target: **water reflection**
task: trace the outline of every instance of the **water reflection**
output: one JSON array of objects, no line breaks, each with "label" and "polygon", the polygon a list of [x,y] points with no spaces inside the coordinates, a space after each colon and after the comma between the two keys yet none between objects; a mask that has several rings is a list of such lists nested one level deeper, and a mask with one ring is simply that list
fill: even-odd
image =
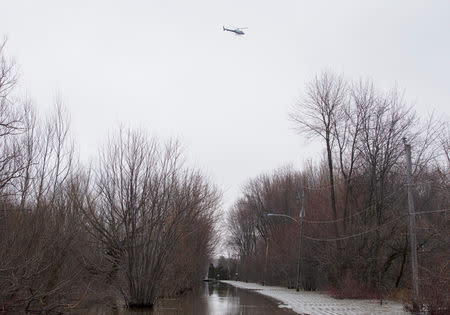
[{"label": "water reflection", "polygon": [[140,310],[106,309],[103,307],[99,307],[90,310],[89,314],[116,315],[171,315],[186,314],[199,315],[206,314],[223,315],[246,314],[250,315],[259,314],[296,314],[288,310],[279,308],[277,302],[253,292],[239,289],[235,287],[222,283],[204,283],[206,284],[194,292],[178,298],[170,299],[160,299],[153,310]]}]

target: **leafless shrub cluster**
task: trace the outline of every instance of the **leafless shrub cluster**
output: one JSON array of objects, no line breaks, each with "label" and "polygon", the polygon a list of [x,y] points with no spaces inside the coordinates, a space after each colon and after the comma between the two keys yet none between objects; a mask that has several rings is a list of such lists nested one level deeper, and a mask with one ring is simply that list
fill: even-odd
[{"label": "leafless shrub cluster", "polygon": [[[301,266],[302,286],[307,289],[329,288],[337,292],[359,291],[363,297],[370,292],[375,296],[390,295],[394,288],[411,288],[409,237],[407,227],[406,166],[404,156],[403,137],[407,138],[413,149],[414,190],[420,265],[429,269],[429,273],[421,272],[421,286],[425,287],[434,283],[432,275],[440,278],[445,293],[449,288],[448,277],[442,274],[446,267],[439,262],[449,259],[448,243],[450,192],[448,154],[449,124],[432,116],[421,122],[396,89],[386,93],[379,92],[370,81],[351,82],[336,74],[324,73],[315,78],[308,86],[304,97],[292,110],[290,117],[300,132],[322,141],[325,151],[324,160],[315,166],[311,163],[301,172],[286,168],[251,180],[243,190],[243,196],[235,204],[228,218],[230,233],[229,243],[240,256],[240,278],[268,281],[292,286],[296,276],[299,233],[299,225],[287,217],[267,217],[268,212],[284,214],[300,221],[301,191],[305,191],[305,210]],[[423,289],[424,304],[432,302],[426,300],[430,290]],[[352,284],[353,289],[346,288],[345,284]],[[437,296],[444,302],[443,296]]]},{"label": "leafless shrub cluster", "polygon": [[162,143],[140,131],[121,128],[100,151],[98,162],[88,167],[83,167],[75,157],[74,143],[70,135],[69,118],[59,101],[47,119],[40,119],[30,103],[13,97],[17,76],[14,63],[5,57],[5,40],[0,46],[0,293],[0,312],[63,312],[84,307],[93,300],[107,298],[114,303],[118,300],[129,306],[151,306],[161,295],[172,295],[193,287],[200,281],[206,271],[216,241],[214,237],[220,194],[207,178],[198,171],[185,166],[179,144],[173,141]]},{"label": "leafless shrub cluster", "polygon": [[[169,294],[174,290],[182,290],[191,286],[193,281],[201,279],[196,270],[189,270],[194,266],[204,271],[211,248],[210,240],[219,196],[217,192],[200,173],[183,167],[179,145],[171,142],[161,145],[154,140],[150,140],[142,133],[122,130],[117,137],[113,138],[101,155],[100,164],[95,176],[95,185],[84,204],[80,206],[88,224],[88,229],[106,252],[106,260],[112,273],[120,279],[118,284],[126,299],[127,305],[152,305],[159,294],[163,285],[168,286],[164,288]],[[184,274],[184,280],[174,276],[169,285],[165,280],[175,274]],[[172,270],[172,275],[167,275],[166,270]]]}]

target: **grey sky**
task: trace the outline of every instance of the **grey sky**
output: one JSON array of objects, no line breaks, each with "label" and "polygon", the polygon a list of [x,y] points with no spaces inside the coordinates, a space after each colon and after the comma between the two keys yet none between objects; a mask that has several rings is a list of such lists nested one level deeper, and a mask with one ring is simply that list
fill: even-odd
[{"label": "grey sky", "polygon": [[[450,111],[450,1],[236,1],[180,1],[88,1],[0,0],[0,33],[9,36],[8,51],[21,67],[22,88],[35,102],[38,108],[47,108],[58,93],[71,112],[73,128],[84,160],[94,153],[109,132],[121,122],[142,127],[163,138],[174,136],[181,140],[191,162],[205,170],[225,192],[225,205],[229,206],[237,196],[240,187],[247,179],[289,163],[299,168],[306,159],[319,156],[319,148],[295,134],[287,118],[288,109],[299,98],[306,83],[317,73],[325,69],[344,73],[348,78],[371,77],[380,88],[388,88],[397,84],[422,116],[434,108],[448,119]],[[222,26],[249,27],[242,38],[222,31]]]}]

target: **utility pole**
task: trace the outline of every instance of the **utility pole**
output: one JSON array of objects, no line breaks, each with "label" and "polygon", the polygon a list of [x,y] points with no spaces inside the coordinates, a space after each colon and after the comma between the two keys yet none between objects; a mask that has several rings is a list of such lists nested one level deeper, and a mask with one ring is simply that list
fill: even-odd
[{"label": "utility pole", "polygon": [[302,247],[303,229],[303,220],[305,213],[304,206],[304,202],[305,196],[304,187],[302,187],[302,188],[301,209],[299,214],[300,220],[300,235],[299,240],[298,263],[297,280],[296,289],[297,293],[300,289],[301,275],[302,257],[302,253],[301,251]]},{"label": "utility pole", "polygon": [[408,195],[409,217],[409,231],[410,241],[411,253],[413,284],[413,311],[419,311],[419,303],[418,280],[418,270],[417,247],[416,235],[415,218],[415,214],[413,197],[412,184],[412,178],[411,145],[406,143],[406,138],[403,138],[403,140],[405,147],[407,167],[407,183]]},{"label": "utility pole", "polygon": [[266,242],[265,259],[264,271],[262,284],[263,286],[265,285],[265,281],[267,276],[267,268],[268,256],[268,252],[269,240],[267,237]]}]

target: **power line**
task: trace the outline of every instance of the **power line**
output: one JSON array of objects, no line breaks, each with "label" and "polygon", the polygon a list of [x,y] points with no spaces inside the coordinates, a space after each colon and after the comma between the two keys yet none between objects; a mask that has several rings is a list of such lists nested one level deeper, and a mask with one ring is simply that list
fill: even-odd
[{"label": "power line", "polygon": [[[356,216],[358,216],[365,212],[369,210],[378,203],[387,199],[391,197],[400,192],[400,190],[398,190],[381,199],[381,200],[368,206],[362,210],[358,211],[350,216],[333,220],[308,220],[306,219],[302,220],[306,223],[311,224],[326,224],[335,223],[350,219]],[[329,188],[333,186],[331,185],[327,185],[329,186],[321,187],[317,188],[308,186],[302,186],[306,189],[311,190],[324,190]],[[440,210],[430,211],[417,213],[413,213],[417,215],[420,214],[432,213],[437,212],[446,212],[450,209],[442,209]],[[416,183],[418,184],[414,184],[411,186],[419,186],[423,184],[421,183]],[[400,187],[405,188],[405,184]],[[431,180],[428,180],[424,182],[427,182]],[[335,184],[335,186],[337,185],[339,184]]]},{"label": "power line", "polygon": [[[302,186],[302,188],[309,190],[319,191],[324,190],[326,190],[334,186],[335,188],[343,184],[340,182],[338,182],[333,185],[330,185],[318,187],[306,186]],[[433,182],[433,180],[420,180],[420,182],[419,183],[411,184],[414,186],[419,186],[425,184],[423,183]],[[402,186],[404,186],[403,184]]]},{"label": "power line", "polygon": [[[339,182],[338,182],[333,185],[330,185],[318,187],[306,186],[301,186],[307,190],[318,191],[326,190],[334,186],[335,188],[343,184]],[[435,180],[429,179],[423,180],[417,179],[418,182],[412,184],[412,186],[417,187],[423,186],[424,184],[429,183],[435,182]],[[446,190],[450,189],[448,187],[444,187],[440,186],[430,185],[429,187],[439,189]]]},{"label": "power line", "polygon": [[449,281],[450,281],[450,278],[440,275],[439,275],[423,266],[419,264],[419,268],[424,270],[426,271],[434,277],[437,278],[443,279]]},{"label": "power line", "polygon": [[446,212],[450,211],[450,208],[446,208],[448,209],[443,209],[427,211],[419,212],[415,212],[412,214],[417,215],[428,214],[435,213],[439,213]]},{"label": "power line", "polygon": [[398,217],[390,221],[371,229],[358,233],[342,237],[336,238],[316,238],[308,236],[303,236],[307,239],[314,241],[330,241],[328,242],[348,239],[356,237],[373,232],[375,231],[391,224],[398,221],[403,218],[410,214],[406,214]]},{"label": "power line", "polygon": [[[324,224],[341,222],[342,221],[347,220],[356,216],[358,216],[365,212],[366,212],[371,209],[378,203],[387,199],[401,192],[398,190],[386,196],[379,201],[370,205],[363,209],[345,218],[341,218],[333,220],[306,220],[305,218],[304,222],[310,224]],[[404,187],[403,185],[402,188]]]},{"label": "power line", "polygon": [[328,189],[334,186],[335,187],[339,185],[339,183],[335,183],[337,184],[331,185],[320,187],[303,186],[302,187],[308,190],[313,190],[317,191],[324,190]]}]

